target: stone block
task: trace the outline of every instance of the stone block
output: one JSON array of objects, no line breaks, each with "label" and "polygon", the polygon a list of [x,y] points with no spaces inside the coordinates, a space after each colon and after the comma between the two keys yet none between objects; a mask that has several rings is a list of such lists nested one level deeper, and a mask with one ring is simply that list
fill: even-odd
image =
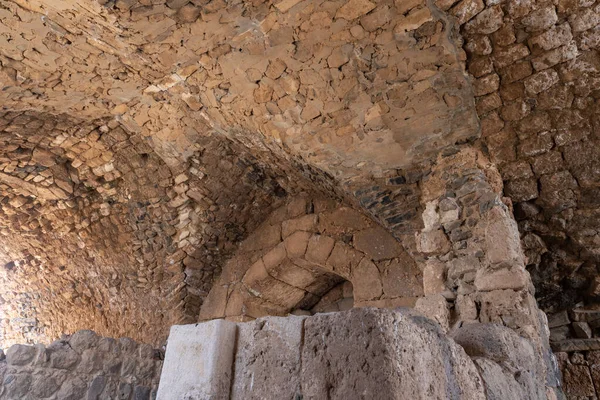
[{"label": "stone block", "polygon": [[577,322],[581,321],[590,322],[600,319],[600,310],[590,309],[574,309],[569,311],[569,314],[572,320]]},{"label": "stone block", "polygon": [[436,294],[423,297],[418,299],[414,309],[418,311],[428,318],[438,323],[443,330],[447,332],[449,328],[449,319],[450,315],[447,300],[440,294]]},{"label": "stone block", "polygon": [[354,269],[364,257],[364,254],[355,250],[355,249],[341,241],[337,241],[327,261],[327,266],[331,267],[334,273],[343,277],[350,280],[352,272]]},{"label": "stone block", "polygon": [[544,30],[554,26],[558,19],[554,5],[550,5],[543,7],[539,8],[531,13],[521,20],[521,22],[525,27],[528,32],[535,32]]},{"label": "stone block", "polygon": [[506,210],[500,207],[493,207],[487,214],[487,218],[485,228],[485,236],[486,258],[490,265],[505,264],[519,266],[524,266],[523,255],[521,249],[520,238],[518,228],[516,223],[512,217]]},{"label": "stone block", "polygon": [[569,326],[562,326],[558,327],[552,328],[550,330],[550,336],[549,338],[551,342],[556,342],[565,340],[569,338],[570,334],[570,330]]},{"label": "stone block", "polygon": [[600,350],[600,338],[593,338],[591,339],[570,339],[551,343],[552,350],[555,352],[566,352],[581,351]]},{"label": "stone block", "polygon": [[474,89],[475,96],[481,96],[492,93],[498,90],[500,83],[500,79],[497,74],[493,73],[483,77],[476,80],[473,85]]},{"label": "stone block", "polygon": [[4,389],[2,393],[6,398],[11,399],[24,399],[31,388],[32,380],[32,375],[25,373],[20,374],[14,373],[7,373],[4,377],[2,384]]},{"label": "stone block", "polygon": [[584,365],[579,365],[567,364],[565,369],[563,371],[563,382],[565,394],[570,397],[579,396],[595,396],[594,386],[588,366]]},{"label": "stone block", "polygon": [[477,14],[484,10],[485,6],[482,0],[462,0],[455,6],[450,10],[450,14],[456,17],[458,25],[461,25],[467,22],[473,18]]},{"label": "stone block", "polygon": [[321,233],[326,234],[335,235],[353,232],[369,228],[373,223],[361,213],[349,207],[338,207],[336,209],[319,214],[319,219],[318,226]]},{"label": "stone block", "polygon": [[529,397],[525,394],[513,375],[504,371],[502,367],[494,361],[484,358],[475,358],[474,361],[477,366],[485,387],[486,398],[491,399],[514,399],[537,398],[535,397]]},{"label": "stone block", "polygon": [[509,289],[518,290],[526,288],[530,281],[529,275],[522,266],[515,266],[511,268],[491,269],[481,269],[477,271],[474,282],[475,286],[478,291],[489,291],[503,289]]},{"label": "stone block", "polygon": [[87,384],[84,380],[79,377],[72,377],[63,382],[60,389],[56,395],[58,399],[65,400],[81,400],[85,396],[87,389]]},{"label": "stone block", "polygon": [[309,214],[297,218],[285,221],[282,224],[282,234],[283,238],[287,238],[291,234],[297,231],[315,232],[317,224],[318,217],[314,214]]},{"label": "stone block", "polygon": [[[408,257],[404,259],[396,259],[377,263],[377,269],[379,270],[384,293],[386,297],[418,297],[423,295],[423,281],[421,272],[416,266],[413,260]],[[361,285],[358,281],[356,285]]]},{"label": "stone block", "polygon": [[10,347],[6,352],[6,360],[9,365],[13,365],[20,366],[26,365],[32,362],[37,353],[36,347],[32,346],[22,345],[18,344]]},{"label": "stone block", "polygon": [[236,329],[235,324],[224,320],[213,320],[202,324],[186,325],[176,325],[171,328],[157,396],[157,400],[179,400],[188,396],[196,396],[200,398],[228,398],[230,391],[231,375],[234,352]]},{"label": "stone block", "polygon": [[312,235],[308,242],[308,244],[305,257],[307,261],[313,262],[320,265],[325,265],[333,249],[335,243],[334,239],[328,236],[322,235]]},{"label": "stone block", "polygon": [[477,320],[478,315],[477,306],[474,300],[470,296],[466,295],[458,295],[455,301],[455,307],[461,321],[472,321]]},{"label": "stone block", "polygon": [[233,378],[231,395],[231,399],[262,399],[273,398],[282,399],[286,398],[293,399],[301,396],[300,377],[300,360],[301,354],[304,317],[291,316],[283,318],[272,317],[262,318],[252,322],[239,325],[235,359],[235,370]]},{"label": "stone block", "polygon": [[286,248],[287,256],[291,259],[304,257],[307,248],[311,233],[302,231],[297,231],[286,238],[284,242]]},{"label": "stone block", "polygon": [[566,44],[572,40],[572,35],[570,26],[566,21],[565,23],[556,26],[540,34],[529,39],[529,46],[535,54],[541,53],[543,51],[548,51]]},{"label": "stone block", "polygon": [[351,21],[365,14],[374,9],[377,6],[367,0],[350,0],[340,7],[337,12],[335,18],[342,18],[348,21]]},{"label": "stone block", "polygon": [[81,330],[74,333],[69,340],[69,346],[77,352],[81,354],[84,350],[89,349],[96,346],[99,339],[95,332],[88,330]]},{"label": "stone block", "polygon": [[450,249],[450,243],[448,239],[443,230],[439,229],[438,230],[423,232],[416,234],[417,244],[417,250],[424,253],[429,254],[446,254]]},{"label": "stone block", "polygon": [[554,85],[559,82],[558,73],[552,69],[548,69],[537,73],[533,75],[524,81],[525,88],[527,92],[533,95],[537,94],[544,91],[548,89]]},{"label": "stone block", "polygon": [[552,314],[548,314],[548,324],[549,328],[553,328],[562,326],[570,324],[571,322],[569,318],[568,313],[567,311],[564,311]]},{"label": "stone block", "polygon": [[573,322],[572,325],[573,331],[575,335],[577,338],[586,339],[590,339],[592,336],[592,331],[588,323],[586,322]]},{"label": "stone block", "polygon": [[364,257],[352,272],[352,280],[354,288],[354,297],[357,302],[360,301],[375,299],[382,295],[383,289],[380,276],[379,275],[379,271],[374,263],[370,260]]},{"label": "stone block", "polygon": [[495,5],[485,9],[465,25],[465,31],[469,34],[489,35],[501,28],[503,24],[503,18],[504,14],[501,7],[499,5]]},{"label": "stone block", "polygon": [[539,71],[548,68],[552,67],[558,64],[572,59],[578,56],[579,52],[575,43],[571,42],[567,44],[549,51],[537,57],[532,60],[532,64],[535,70]]},{"label": "stone block", "polygon": [[423,270],[423,290],[425,295],[436,294],[440,293],[447,290],[445,283],[445,264],[439,261],[435,260],[428,260],[424,269]]},{"label": "stone block", "polygon": [[[445,398],[452,392],[457,398],[484,399],[483,386],[471,360],[451,341],[446,339],[431,321],[403,310],[396,311],[379,309],[354,309],[343,313],[319,314],[305,320],[304,345],[302,351],[302,366],[301,379],[304,397],[313,399],[330,398],[334,399],[367,398],[393,399],[399,397],[408,399],[429,398]],[[369,347],[367,358],[355,349]]]},{"label": "stone block", "polygon": [[80,361],[80,356],[70,347],[66,344],[60,344],[54,345],[54,344],[48,348],[50,357],[51,367],[59,369],[70,369],[76,365]]},{"label": "stone block", "polygon": [[402,253],[403,249],[400,243],[389,233],[384,229],[380,227],[375,227],[373,228],[367,229],[355,234],[353,244],[356,249],[363,252],[374,261],[389,259],[396,257]]}]

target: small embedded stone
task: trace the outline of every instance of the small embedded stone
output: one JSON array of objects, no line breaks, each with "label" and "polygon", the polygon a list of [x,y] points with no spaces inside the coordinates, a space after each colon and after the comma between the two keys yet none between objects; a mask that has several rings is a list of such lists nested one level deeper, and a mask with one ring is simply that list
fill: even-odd
[{"label": "small embedded stone", "polygon": [[343,5],[343,6],[339,8],[335,16],[336,19],[341,18],[351,21],[365,14],[374,9],[376,5],[367,0],[350,0]]}]

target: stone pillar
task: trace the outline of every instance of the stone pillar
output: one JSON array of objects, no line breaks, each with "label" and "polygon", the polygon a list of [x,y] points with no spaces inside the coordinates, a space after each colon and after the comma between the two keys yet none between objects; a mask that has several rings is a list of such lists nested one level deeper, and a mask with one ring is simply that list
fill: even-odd
[{"label": "stone pillar", "polygon": [[538,309],[530,277],[526,269],[517,225],[512,215],[511,204],[507,199],[501,197],[502,181],[497,171],[480,152],[472,148],[466,148],[457,152],[441,155],[432,169],[431,175],[422,183],[422,201],[424,208],[422,215],[424,226],[416,235],[417,248],[425,259],[423,269],[425,297],[417,302],[416,308],[436,321],[456,338],[468,327],[473,333],[473,324],[491,323],[509,328],[532,345],[539,362],[533,366],[536,370],[533,375],[546,381],[548,387],[558,387],[558,376],[548,342],[548,326],[545,314]]}]

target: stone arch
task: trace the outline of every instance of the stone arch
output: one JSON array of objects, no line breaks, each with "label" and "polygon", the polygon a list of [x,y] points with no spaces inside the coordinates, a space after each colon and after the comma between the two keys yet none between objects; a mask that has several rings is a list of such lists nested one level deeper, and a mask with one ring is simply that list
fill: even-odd
[{"label": "stone arch", "polygon": [[356,210],[333,201],[321,198],[312,198],[304,194],[293,199],[277,210],[252,234],[241,245],[234,257],[227,262],[219,280],[213,287],[201,309],[200,319],[226,318],[240,320],[251,319],[266,315],[285,315],[294,310],[309,310],[326,294],[343,282],[351,282],[354,306],[394,307],[399,306],[413,306],[423,294],[422,273],[400,243],[384,229]]}]

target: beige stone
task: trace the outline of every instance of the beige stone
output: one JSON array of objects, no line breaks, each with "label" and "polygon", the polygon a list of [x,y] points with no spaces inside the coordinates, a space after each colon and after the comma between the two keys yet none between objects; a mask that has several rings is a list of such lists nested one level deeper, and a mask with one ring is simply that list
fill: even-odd
[{"label": "beige stone", "polygon": [[327,260],[333,249],[335,243],[334,239],[328,236],[322,235],[312,235],[308,241],[308,245],[306,251],[306,260],[316,263],[316,264],[325,265]]},{"label": "beige stone", "polygon": [[444,332],[449,330],[449,313],[447,301],[442,295],[435,294],[433,295],[429,295],[418,299],[416,304],[415,309],[427,317],[438,323]]},{"label": "beige stone", "polygon": [[346,3],[340,8],[338,10],[336,14],[336,18],[342,18],[350,21],[363,15],[375,8],[375,4],[372,3],[366,0],[351,0]]},{"label": "beige stone", "polygon": [[303,257],[307,249],[308,244],[311,237],[311,233],[302,231],[297,231],[286,238],[284,242],[287,251],[287,255],[290,259],[299,258]]},{"label": "beige stone", "polygon": [[441,293],[447,289],[445,283],[445,264],[436,260],[428,260],[423,271],[423,289],[426,296],[428,295]]},{"label": "beige stone", "polygon": [[353,282],[354,290],[354,297],[356,302],[375,299],[382,295],[383,289],[380,276],[379,271],[374,263],[366,258],[363,258],[356,267],[352,270],[352,277],[351,281]]},{"label": "beige stone", "polygon": [[359,232],[354,235],[354,245],[358,250],[363,252],[374,261],[389,259],[399,256],[403,251],[401,244],[392,236],[381,227],[374,227]]}]

